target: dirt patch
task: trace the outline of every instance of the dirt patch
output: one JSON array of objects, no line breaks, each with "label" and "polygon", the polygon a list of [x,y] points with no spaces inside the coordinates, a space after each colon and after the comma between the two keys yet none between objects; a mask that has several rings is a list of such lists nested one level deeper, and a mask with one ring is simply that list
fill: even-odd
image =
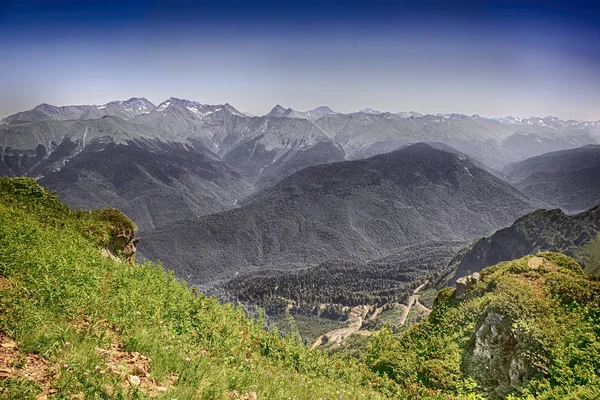
[{"label": "dirt patch", "polygon": [[0,289],[7,288],[9,287],[8,279],[4,277],[0,276]]},{"label": "dirt patch", "polygon": [[145,393],[151,396],[156,396],[167,391],[169,386],[173,385],[177,377],[169,377],[167,385],[163,386],[152,377],[150,373],[150,367],[151,359],[143,354],[136,352],[126,352],[121,350],[122,347],[118,344],[113,344],[107,349],[98,348],[96,349],[104,359],[104,366],[99,366],[95,367],[102,373],[109,372],[119,375],[125,384],[133,387],[137,387]]},{"label": "dirt patch", "polygon": [[537,270],[540,266],[544,266],[550,270],[555,272],[557,271],[557,267],[546,259],[542,257],[540,257],[534,256],[528,260],[528,266],[533,270]]},{"label": "dirt patch", "polygon": [[359,305],[351,308],[347,321],[348,327],[336,329],[319,336],[309,349],[313,350],[325,343],[335,346],[339,346],[349,337],[360,330],[368,313],[372,310],[373,306],[367,306]]},{"label": "dirt patch", "polygon": [[51,387],[51,383],[54,373],[51,371],[50,364],[46,359],[31,353],[21,351],[17,343],[4,334],[0,332],[0,380],[20,378],[29,380],[38,384],[42,388],[42,393],[37,397],[44,400],[48,395],[57,392]]}]

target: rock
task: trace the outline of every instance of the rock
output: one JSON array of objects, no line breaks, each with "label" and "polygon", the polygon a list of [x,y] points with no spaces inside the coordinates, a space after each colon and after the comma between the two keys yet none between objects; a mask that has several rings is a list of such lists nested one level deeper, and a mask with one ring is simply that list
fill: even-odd
[{"label": "rock", "polygon": [[466,296],[466,292],[468,287],[477,283],[480,281],[480,275],[477,271],[471,275],[457,279],[456,282],[456,294],[455,298],[458,300],[463,300]]},{"label": "rock", "polygon": [[106,248],[102,248],[101,251],[101,255],[114,261],[119,261],[119,259],[111,253],[111,251]]},{"label": "rock", "polygon": [[512,330],[512,321],[497,311],[489,311],[475,334],[474,345],[472,355],[466,358],[471,360],[465,364],[474,370],[469,372],[478,377],[479,382],[487,382],[486,386],[493,388],[504,387],[516,389],[524,385],[537,370],[527,360],[522,349],[529,347],[526,337]]},{"label": "rock", "polygon": [[544,265],[547,261],[545,258],[536,256],[529,259],[528,264],[529,267],[534,270],[539,268],[540,266]]},{"label": "rock", "polygon": [[135,236],[135,232],[130,229],[121,229],[111,238],[110,242],[106,244],[107,245],[100,250],[102,255],[113,260],[121,261],[121,259],[132,264],[136,264],[135,254],[136,256],[136,247],[140,240],[140,238]]},{"label": "rock", "polygon": [[8,341],[3,343],[0,345],[2,348],[10,349],[14,349],[17,348],[17,344],[14,342],[12,341]]},{"label": "rock", "polygon": [[138,376],[134,375],[129,375],[128,378],[129,383],[133,386],[138,386],[141,384],[141,380]]}]

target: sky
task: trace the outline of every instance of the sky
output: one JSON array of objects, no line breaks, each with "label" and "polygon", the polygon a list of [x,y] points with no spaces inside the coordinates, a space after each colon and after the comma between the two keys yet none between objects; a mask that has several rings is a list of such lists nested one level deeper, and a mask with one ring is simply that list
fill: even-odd
[{"label": "sky", "polygon": [[324,104],[339,112],[352,112],[366,107],[393,112],[414,110],[425,113],[462,113],[494,117],[510,115],[521,117],[554,115],[565,119],[600,120],[600,6],[576,1],[453,1],[425,0],[315,1],[192,1],[182,0],[62,1],[0,0],[0,117],[44,103],[57,105],[96,104],[142,96],[157,104],[172,96],[212,104],[230,103],[240,110],[261,116],[277,104],[304,111]]}]

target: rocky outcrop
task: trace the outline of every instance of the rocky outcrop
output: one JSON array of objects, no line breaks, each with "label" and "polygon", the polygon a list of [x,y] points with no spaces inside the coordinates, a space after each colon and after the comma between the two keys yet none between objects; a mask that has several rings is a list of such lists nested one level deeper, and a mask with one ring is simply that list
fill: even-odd
[{"label": "rocky outcrop", "polygon": [[477,283],[480,281],[480,274],[476,272],[471,275],[457,279],[456,282],[456,297],[455,295],[456,300],[465,300],[466,294],[468,287]]},{"label": "rocky outcrop", "polygon": [[468,356],[467,369],[489,388],[493,390],[494,396],[506,390],[510,391],[523,386],[537,370],[530,364],[523,349],[532,349],[525,336],[512,328],[512,320],[498,311],[489,311],[474,336],[472,353]]},{"label": "rocky outcrop", "polygon": [[122,229],[113,237],[107,247],[102,248],[101,254],[108,258],[115,260],[120,258],[129,263],[135,264],[136,247],[140,239],[141,238],[135,236],[135,232],[130,229]]}]

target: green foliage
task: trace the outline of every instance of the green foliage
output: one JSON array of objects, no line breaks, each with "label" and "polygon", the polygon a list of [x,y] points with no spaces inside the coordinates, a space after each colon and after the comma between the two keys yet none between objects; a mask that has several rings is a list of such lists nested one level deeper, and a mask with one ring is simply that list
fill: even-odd
[{"label": "green foliage", "polygon": [[[227,282],[224,289],[234,297],[243,301],[264,307],[270,315],[283,313],[289,303],[293,303],[297,312],[306,315],[322,315],[321,304],[342,306],[373,305],[382,305],[399,301],[403,302],[411,295],[414,289],[426,280],[435,281],[439,279],[443,271],[460,245],[455,242],[427,242],[420,245],[411,246],[394,255],[365,263],[338,261],[329,261],[314,267],[283,271],[274,271],[262,270],[256,273],[244,274]],[[435,291],[429,294],[429,301],[433,301]],[[333,314],[329,319],[336,319]]]},{"label": "green foliage", "polygon": [[424,321],[413,326],[397,340],[390,329],[384,329],[370,341],[367,362],[372,370],[404,384],[436,390],[449,395],[491,399],[510,398],[518,399],[597,398],[600,388],[600,283],[587,278],[577,263],[570,258],[561,254],[545,252],[536,255],[550,262],[533,269],[528,264],[530,257],[502,263],[482,271],[480,282],[470,287],[465,300],[457,301],[451,288],[443,289],[436,299],[432,314]]},{"label": "green foliage", "polygon": [[560,253],[552,252],[541,252],[536,255],[542,257],[546,259],[553,264],[558,267],[569,270],[578,274],[583,274],[583,271],[580,265],[572,258]]},{"label": "green foliage", "polygon": [[589,274],[600,274],[600,233],[595,239],[590,242],[580,251],[579,256],[582,260],[585,266],[585,272]]},{"label": "green foliage", "polygon": [[34,400],[41,391],[39,385],[32,381],[24,378],[9,378],[11,379],[0,380],[0,398],[8,400]]}]

